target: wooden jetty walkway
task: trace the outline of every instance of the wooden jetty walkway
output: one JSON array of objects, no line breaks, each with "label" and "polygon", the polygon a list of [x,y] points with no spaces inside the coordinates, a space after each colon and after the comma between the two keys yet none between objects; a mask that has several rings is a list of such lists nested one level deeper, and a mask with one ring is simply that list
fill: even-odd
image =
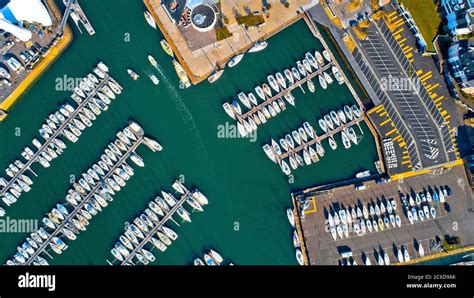
[{"label": "wooden jetty walkway", "polygon": [[60,125],[38,150],[24,165],[8,182],[4,188],[0,192],[0,196],[4,194],[12,185],[27,169],[29,169],[34,162],[37,162],[38,158],[41,154],[49,145],[55,139],[60,135],[67,126],[78,113],[82,111],[82,108],[86,106],[91,100],[101,89],[104,85],[108,83],[111,78],[109,74],[105,73],[105,77],[95,88],[78,106],[71,114],[70,116],[66,118],[65,122]]},{"label": "wooden jetty walkway", "polygon": [[[46,249],[51,242],[52,238],[55,237],[59,234],[66,223],[71,223],[71,221],[77,213],[81,210],[85,203],[89,202],[90,198],[103,186],[98,182],[91,190],[86,196],[81,194],[82,200],[65,218],[50,235],[39,247],[30,258],[26,261],[24,265],[30,265],[36,258],[39,255]],[[109,172],[104,176],[103,175],[102,181],[104,181],[112,175],[114,174],[116,168],[122,165],[130,155],[133,152],[143,143],[143,135],[141,135],[136,142],[130,147],[128,151],[124,153],[122,157],[111,167]]]},{"label": "wooden jetty walkway", "polygon": [[301,80],[297,80],[287,88],[267,99],[258,105],[249,110],[241,115],[237,113],[232,105],[230,106],[233,110],[235,115],[237,116],[237,120],[241,123],[243,123],[243,119],[247,118],[251,116],[261,109],[274,101],[279,99],[286,94],[310,80],[321,74],[325,71],[330,69],[334,65],[331,61],[311,73],[307,74],[307,76],[302,78]]},{"label": "wooden jetty walkway", "polygon": [[150,231],[139,244],[135,247],[133,251],[131,251],[130,255],[123,259],[125,260],[121,262],[121,266],[122,265],[130,264],[131,260],[144,246],[144,245],[150,241],[150,238],[154,236],[158,230],[160,230],[163,225],[169,220],[173,220],[174,221],[172,217],[174,215],[178,208],[182,206],[186,199],[191,193],[192,192],[188,191],[186,193],[182,195],[180,199],[177,202],[170,210]]},{"label": "wooden jetty walkway", "polygon": [[[316,135],[314,139],[308,140],[308,142],[302,142],[302,144],[298,146],[293,149],[290,147],[288,148],[288,152],[285,152],[279,155],[275,152],[272,146],[270,146],[276,158],[278,164],[280,160],[287,158],[287,157],[305,149],[309,146],[319,143],[326,138],[331,137],[345,129],[354,125],[358,125],[362,121],[364,120],[363,117],[359,117],[330,131],[320,136]],[[362,130],[359,125],[360,132],[361,131],[363,134]]]}]

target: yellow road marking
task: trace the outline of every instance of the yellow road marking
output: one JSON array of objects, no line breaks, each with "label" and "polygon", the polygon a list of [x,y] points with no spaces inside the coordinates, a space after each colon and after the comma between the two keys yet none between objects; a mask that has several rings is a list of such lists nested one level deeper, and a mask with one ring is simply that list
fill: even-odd
[{"label": "yellow road marking", "polygon": [[397,129],[395,128],[391,130],[384,135],[388,136],[393,133],[397,131]]},{"label": "yellow road marking", "polygon": [[309,210],[305,210],[304,212],[305,216],[306,214],[310,214],[316,212],[317,212],[316,202],[315,201],[314,197],[311,197],[311,198],[313,205],[313,209]]},{"label": "yellow road marking", "polygon": [[435,84],[427,89],[428,92],[437,87],[441,85],[438,83]]},{"label": "yellow road marking", "polygon": [[371,114],[380,110],[383,109],[383,105],[378,105],[380,106],[377,106],[373,108],[369,111],[367,112],[370,114]]},{"label": "yellow road marking", "polygon": [[392,120],[388,119],[386,120],[381,123],[380,122],[380,126],[382,126],[386,124]]}]

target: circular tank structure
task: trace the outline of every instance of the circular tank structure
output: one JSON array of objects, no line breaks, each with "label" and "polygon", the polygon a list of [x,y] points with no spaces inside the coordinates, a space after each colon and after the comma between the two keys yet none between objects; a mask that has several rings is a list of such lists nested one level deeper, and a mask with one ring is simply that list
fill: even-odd
[{"label": "circular tank structure", "polygon": [[196,30],[201,32],[205,32],[209,31],[214,28],[217,19],[215,11],[207,4],[201,4],[194,7],[191,12],[191,24]]}]

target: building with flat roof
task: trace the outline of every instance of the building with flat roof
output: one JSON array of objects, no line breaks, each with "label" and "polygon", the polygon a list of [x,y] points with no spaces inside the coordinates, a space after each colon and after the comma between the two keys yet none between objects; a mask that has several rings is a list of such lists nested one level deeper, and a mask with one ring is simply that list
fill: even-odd
[{"label": "building with flat roof", "polygon": [[31,31],[23,27],[23,22],[38,23],[44,26],[52,26],[52,20],[44,4],[39,0],[6,0],[1,2],[0,3],[0,29],[9,32],[14,35],[22,41],[27,41],[31,39],[32,35]]},{"label": "building with flat roof", "polygon": [[465,91],[469,91],[469,88],[474,88],[474,38],[468,38],[470,39],[453,41],[453,42],[449,47],[447,53],[447,58],[448,68],[452,76],[462,88],[464,92]]},{"label": "building with flat roof", "polygon": [[471,32],[473,28],[474,14],[474,0],[441,0],[438,11],[440,15],[440,17],[446,21],[446,25],[444,26],[444,30],[448,33],[452,35],[458,35],[467,34]]}]

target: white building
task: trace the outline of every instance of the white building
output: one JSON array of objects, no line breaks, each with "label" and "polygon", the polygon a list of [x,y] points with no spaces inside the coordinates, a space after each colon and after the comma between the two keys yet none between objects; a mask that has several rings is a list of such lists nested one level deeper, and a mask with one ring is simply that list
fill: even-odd
[{"label": "white building", "polygon": [[2,1],[3,6],[0,9],[0,28],[14,35],[22,41],[27,41],[31,39],[32,35],[31,31],[28,30],[21,25],[24,21],[32,23],[33,22],[42,24],[44,26],[52,26],[52,20],[44,4],[39,0],[9,0],[7,1]]}]

